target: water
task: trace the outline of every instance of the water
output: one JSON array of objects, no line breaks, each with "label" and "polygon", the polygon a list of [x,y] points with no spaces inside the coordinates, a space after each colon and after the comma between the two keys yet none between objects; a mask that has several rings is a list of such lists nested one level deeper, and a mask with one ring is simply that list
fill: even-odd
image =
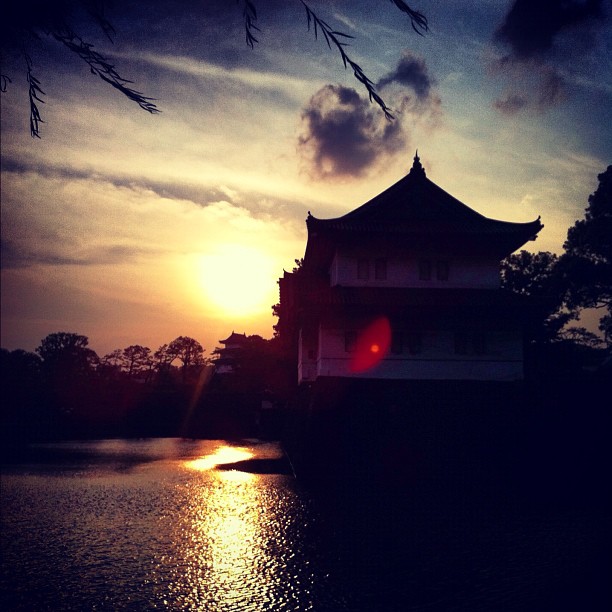
[{"label": "water", "polygon": [[380,489],[373,484],[356,480],[315,485],[300,483],[286,468],[279,445],[272,443],[158,439],[88,441],[37,445],[2,470],[2,610],[97,610],[314,611],[579,610],[608,609],[606,583],[610,530],[609,516],[602,506],[527,504],[508,496],[474,504],[466,493],[399,482]]}]

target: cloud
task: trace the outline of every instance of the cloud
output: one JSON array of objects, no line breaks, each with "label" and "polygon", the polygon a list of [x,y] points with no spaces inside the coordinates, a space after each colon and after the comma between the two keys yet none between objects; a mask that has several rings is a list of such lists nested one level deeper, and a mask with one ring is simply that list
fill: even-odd
[{"label": "cloud", "polygon": [[507,91],[505,96],[494,101],[492,106],[500,112],[508,116],[513,116],[523,111],[540,114],[559,104],[568,97],[566,83],[562,76],[554,70],[547,66],[542,66],[536,71],[529,74],[523,74],[517,81],[522,83],[518,91]]},{"label": "cloud", "polygon": [[377,84],[377,88],[384,91],[384,96],[395,115],[403,118],[406,125],[407,119],[411,126],[422,125],[431,129],[438,127],[442,113],[442,103],[436,87],[436,81],[430,74],[424,59],[408,50],[404,50],[395,69],[381,78]]},{"label": "cloud", "polygon": [[[171,185],[165,186],[135,181],[131,184],[119,180],[112,182],[106,177],[77,177],[66,168],[55,172],[49,169],[45,173],[4,171],[2,186],[3,215],[1,248],[3,269],[16,269],[42,265],[56,267],[79,267],[131,265],[202,250],[217,242],[232,239],[238,242],[257,241],[262,235],[281,228],[286,235],[292,235],[298,224],[289,213],[284,218],[278,213],[286,207],[282,200],[264,204],[275,211],[254,214],[243,206],[232,204],[224,198],[212,199],[221,189],[207,193],[203,188],[198,202],[180,196],[188,193],[177,188],[170,194]],[[240,194],[239,198],[256,197],[256,194]],[[303,224],[304,210],[299,225]]]},{"label": "cloud", "polygon": [[537,108],[543,111],[558,104],[566,98],[566,94],[565,79],[557,72],[553,70],[543,73],[538,94],[537,103]]},{"label": "cloud", "polygon": [[167,202],[180,201],[188,202],[202,208],[226,208],[243,212],[250,217],[264,221],[281,219],[285,222],[302,222],[308,205],[296,206],[294,198],[289,194],[276,195],[272,189],[269,193],[232,183],[228,185],[221,182],[221,177],[212,185],[204,181],[198,182],[198,177],[188,179],[180,179],[152,173],[150,176],[132,173],[120,174],[117,169],[91,168],[79,168],[62,161],[51,163],[30,159],[23,159],[9,153],[2,159],[2,167],[4,175],[18,181],[26,181],[35,176],[53,183],[87,181],[133,192],[140,192]]},{"label": "cloud", "polygon": [[309,173],[319,178],[329,179],[361,176],[381,162],[385,158],[403,148],[406,140],[400,121],[388,122],[377,108],[368,103],[352,88],[329,84],[317,91],[302,112],[302,130],[298,140],[298,148]]},{"label": "cloud", "polygon": [[511,116],[516,114],[527,106],[529,102],[524,96],[514,93],[508,93],[504,98],[500,98],[494,101],[493,105],[495,109],[506,115]]},{"label": "cloud", "polygon": [[424,60],[408,51],[405,50],[395,70],[382,77],[377,84],[378,89],[382,89],[393,83],[412,89],[419,100],[423,101],[430,97],[431,90],[435,83],[429,74]]},{"label": "cloud", "polygon": [[[152,66],[164,69],[181,75],[192,76],[224,83],[226,88],[231,81],[238,87],[246,86],[255,90],[266,90],[276,93],[281,93],[291,100],[298,98],[312,85],[312,81],[306,78],[299,78],[273,71],[221,65],[185,56],[171,55],[158,55],[151,53],[142,53],[138,57]],[[129,58],[129,55],[114,54],[114,57],[122,57]]]},{"label": "cloud", "polygon": [[603,0],[515,0],[493,36],[493,41],[505,51],[493,64],[494,71],[501,74],[512,83],[503,96],[493,102],[494,108],[507,116],[521,112],[542,113],[567,99],[569,90],[566,75],[579,74],[586,71],[585,65],[590,58],[589,50],[595,47],[596,34],[607,21],[603,9]]},{"label": "cloud", "polygon": [[601,21],[604,17],[602,6],[603,0],[516,0],[495,34],[496,40],[510,47],[509,59],[523,61],[536,58],[540,58],[552,50],[558,37],[565,32],[573,30],[583,30],[591,27],[594,21]]}]

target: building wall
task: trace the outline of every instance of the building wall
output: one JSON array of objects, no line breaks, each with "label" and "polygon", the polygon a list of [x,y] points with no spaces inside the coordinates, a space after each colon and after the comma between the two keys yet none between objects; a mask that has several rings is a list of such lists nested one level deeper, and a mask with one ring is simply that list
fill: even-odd
[{"label": "building wall", "polygon": [[300,329],[298,340],[298,382],[312,381],[316,379],[317,373],[317,330]]},{"label": "building wall", "polygon": [[[331,285],[383,287],[448,288],[498,288],[500,284],[499,265],[498,260],[481,260],[451,257],[444,255],[429,254],[408,256],[399,254],[388,255],[354,251],[337,252],[330,267]],[[430,279],[422,279],[421,262],[430,262]],[[449,275],[442,274],[446,265]],[[381,279],[383,267],[386,273]]]},{"label": "building wall", "polygon": [[[306,344],[301,343],[299,381],[305,381],[324,376],[416,380],[490,380],[503,381],[519,380],[523,378],[523,362],[522,339],[520,330],[474,330],[474,336],[470,332],[460,331],[462,342],[458,346],[456,333],[450,330],[438,330],[432,329],[419,331],[403,330],[414,338],[416,333],[419,338],[418,346],[393,346],[378,364],[366,371],[351,372],[352,352],[347,351],[347,334],[355,333],[355,329],[327,328],[320,325],[317,336],[318,347],[314,361],[305,357]],[[311,341],[311,350],[314,345]]]}]

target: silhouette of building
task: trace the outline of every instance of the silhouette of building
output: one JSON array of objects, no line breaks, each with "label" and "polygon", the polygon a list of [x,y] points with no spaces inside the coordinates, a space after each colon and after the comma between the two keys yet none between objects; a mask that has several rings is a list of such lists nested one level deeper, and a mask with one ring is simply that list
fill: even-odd
[{"label": "silhouette of building", "polygon": [[319,219],[308,213],[307,223],[308,237],[302,266],[279,279],[280,295],[278,333],[291,342],[297,355],[297,381],[307,383],[333,377],[401,380],[510,381],[523,379],[523,330],[526,314],[519,296],[500,290],[500,261],[537,236],[543,226],[539,220],[517,223],[490,219],[469,208],[428,179],[417,154],[408,175],[358,208],[338,218]]},{"label": "silhouette of building", "polygon": [[220,375],[233,374],[239,366],[247,339],[246,333],[238,334],[233,331],[229,337],[224,340],[219,340],[219,343],[223,345],[223,348],[218,348],[214,351],[217,356],[215,362],[215,372]]}]

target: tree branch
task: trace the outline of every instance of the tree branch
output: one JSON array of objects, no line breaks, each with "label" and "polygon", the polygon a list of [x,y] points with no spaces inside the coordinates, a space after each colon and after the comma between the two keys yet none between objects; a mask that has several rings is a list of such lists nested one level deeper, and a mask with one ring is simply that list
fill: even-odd
[{"label": "tree branch", "polygon": [[45,102],[39,95],[45,95],[45,92],[41,89],[39,80],[33,75],[31,58],[26,54],[24,54],[27,67],[26,76],[29,87],[28,96],[29,94],[30,116],[30,131],[32,137],[40,138],[40,123],[44,123],[41,117],[38,107],[38,102],[45,104]]},{"label": "tree branch", "polygon": [[316,38],[318,38],[318,32],[321,31],[329,48],[332,49],[332,43],[340,54],[345,68],[350,66],[353,71],[355,78],[361,82],[368,92],[369,100],[377,103],[384,113],[386,118],[390,120],[394,119],[390,109],[376,91],[373,82],[366,76],[361,67],[350,58],[345,50],[347,43],[340,40],[339,37],[346,38],[353,38],[352,36],[332,29],[327,23],[318,17],[306,3],[304,0],[300,0],[306,11],[308,26],[308,30],[313,29]]},{"label": "tree branch", "polygon": [[254,24],[257,19],[256,8],[251,0],[237,0],[237,3],[243,2],[243,16],[245,24],[245,33],[247,45],[254,49],[254,43],[259,42],[252,31],[260,31],[258,27]]},{"label": "tree branch", "polygon": [[413,30],[418,34],[422,36],[429,31],[428,20],[423,14],[410,8],[403,0],[390,0],[399,10],[407,14],[410,19]]},{"label": "tree branch", "polygon": [[113,65],[103,56],[92,48],[94,46],[86,42],[69,29],[61,31],[55,31],[51,33],[54,38],[80,57],[89,65],[91,73],[98,76],[103,80],[118,90],[127,97],[138,104],[142,109],[152,114],[161,112],[153,102],[154,99],[145,96],[129,86],[132,82],[120,76]]}]

